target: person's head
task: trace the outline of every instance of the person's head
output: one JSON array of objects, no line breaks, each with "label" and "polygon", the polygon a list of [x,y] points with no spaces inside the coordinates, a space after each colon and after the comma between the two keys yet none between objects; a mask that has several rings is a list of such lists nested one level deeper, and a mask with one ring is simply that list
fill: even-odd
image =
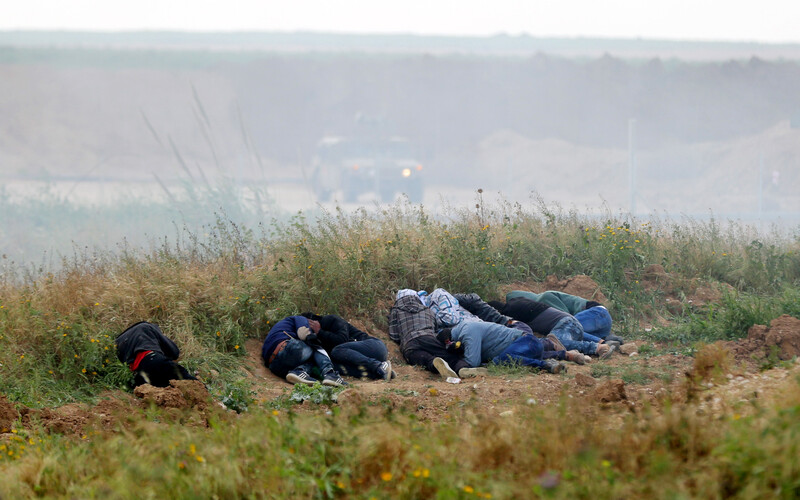
[{"label": "person's head", "polygon": [[452,328],[444,328],[437,334],[437,338],[442,344],[447,345],[452,341],[451,332],[452,332]]},{"label": "person's head", "polygon": [[312,312],[305,312],[300,315],[308,319],[311,330],[316,334],[319,333],[320,327],[321,329],[320,321],[322,317]]}]

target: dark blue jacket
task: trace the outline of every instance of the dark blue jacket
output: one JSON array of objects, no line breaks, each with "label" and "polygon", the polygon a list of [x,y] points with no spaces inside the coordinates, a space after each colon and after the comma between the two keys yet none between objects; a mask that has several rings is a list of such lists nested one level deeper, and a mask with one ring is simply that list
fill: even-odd
[{"label": "dark blue jacket", "polygon": [[266,337],[262,346],[262,357],[266,364],[275,348],[279,343],[290,338],[298,339],[297,332],[299,328],[304,326],[310,328],[308,319],[302,316],[290,316],[281,320],[273,326]]}]

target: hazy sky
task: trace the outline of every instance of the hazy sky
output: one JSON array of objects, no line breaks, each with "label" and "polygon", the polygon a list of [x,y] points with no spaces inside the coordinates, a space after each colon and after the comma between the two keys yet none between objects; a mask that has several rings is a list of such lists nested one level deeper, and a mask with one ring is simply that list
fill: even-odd
[{"label": "hazy sky", "polygon": [[704,40],[738,40],[772,42],[800,42],[800,2],[792,0],[437,0],[174,0],[18,0],[5,2],[0,17],[0,30],[17,29],[55,29],[105,31],[144,30],[215,31],[310,31],[376,33],[406,33],[455,35],[528,34],[535,36],[631,37]]}]

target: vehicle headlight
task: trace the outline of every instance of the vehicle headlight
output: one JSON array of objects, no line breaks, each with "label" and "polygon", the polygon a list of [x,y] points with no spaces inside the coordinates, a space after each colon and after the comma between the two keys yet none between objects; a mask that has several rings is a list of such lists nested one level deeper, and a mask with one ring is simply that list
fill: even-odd
[{"label": "vehicle headlight", "polygon": [[404,168],[402,171],[402,176],[406,178],[410,177],[411,175],[411,169],[409,168]]}]

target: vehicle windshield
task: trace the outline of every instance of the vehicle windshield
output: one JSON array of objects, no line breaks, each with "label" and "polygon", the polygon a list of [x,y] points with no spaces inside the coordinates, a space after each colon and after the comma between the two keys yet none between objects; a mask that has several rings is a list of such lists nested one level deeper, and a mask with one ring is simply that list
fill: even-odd
[{"label": "vehicle windshield", "polygon": [[413,158],[413,149],[408,141],[402,140],[375,140],[369,141],[341,140],[336,142],[324,143],[318,147],[319,155],[329,161],[334,161],[345,160],[349,158],[373,158],[377,159],[388,158]]}]

